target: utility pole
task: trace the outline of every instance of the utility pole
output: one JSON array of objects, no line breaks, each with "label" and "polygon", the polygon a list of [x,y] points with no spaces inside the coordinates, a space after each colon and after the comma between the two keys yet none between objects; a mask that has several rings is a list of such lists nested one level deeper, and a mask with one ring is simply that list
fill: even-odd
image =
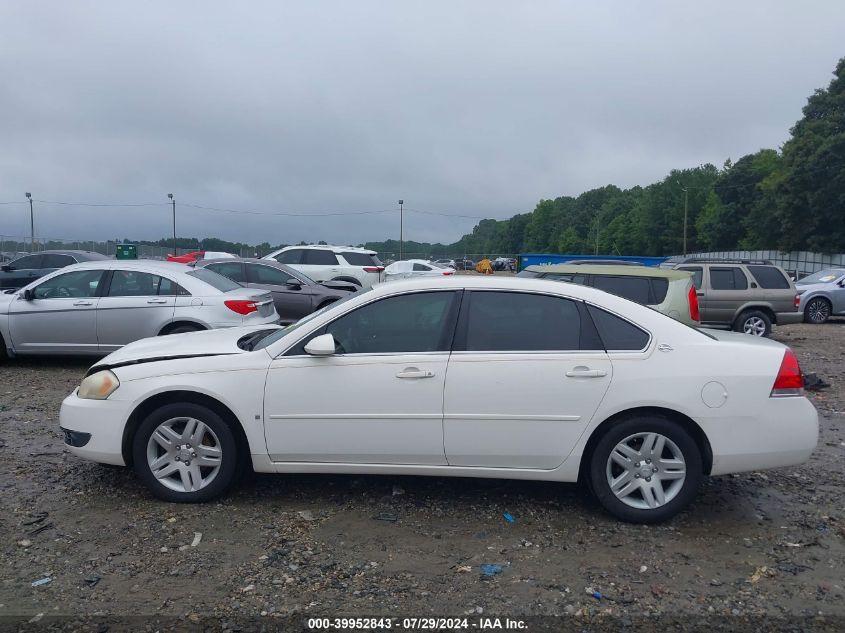
[{"label": "utility pole", "polygon": [[400,208],[400,242],[399,257],[400,261],[403,260],[403,206],[404,202],[403,199],[399,199],[398,201]]},{"label": "utility pole", "polygon": [[25,195],[29,202],[31,215],[31,252],[35,252],[34,241],[34,220],[33,203],[30,192],[26,192]]},{"label": "utility pole", "polygon": [[173,256],[177,255],[176,244],[176,214],[175,201],[174,197],[172,193],[168,193],[167,196],[171,201],[172,205],[173,227]]},{"label": "utility pole", "polygon": [[598,215],[596,217],[596,226],[595,249],[595,255],[598,255],[599,248],[600,226],[600,219]]},{"label": "utility pole", "polygon": [[688,210],[688,188],[684,186],[683,190],[685,195],[684,204],[684,213],[683,236],[683,255],[686,256],[687,254],[687,232]]}]

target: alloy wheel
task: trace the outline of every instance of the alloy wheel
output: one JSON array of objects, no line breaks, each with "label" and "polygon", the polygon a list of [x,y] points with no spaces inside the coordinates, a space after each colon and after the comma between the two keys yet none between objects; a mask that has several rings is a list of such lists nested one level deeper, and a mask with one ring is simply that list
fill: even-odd
[{"label": "alloy wheel", "polygon": [[813,299],[807,306],[807,314],[811,323],[823,323],[830,317],[830,306],[827,301],[820,299]]},{"label": "alloy wheel", "polygon": [[618,443],[610,453],[606,466],[607,482],[615,497],[628,506],[637,509],[652,509],[660,507],[668,503],[677,496],[683,487],[686,476],[686,462],[683,454],[677,444],[667,437],[658,433],[643,432],[630,435]]},{"label": "alloy wheel", "polygon": [[206,487],[217,477],[222,465],[222,446],[218,437],[211,428],[200,420],[190,417],[176,417],[166,420],[157,426],[148,440],[146,453],[147,463],[152,474],[162,485],[176,492],[195,492]]},{"label": "alloy wheel", "polygon": [[766,323],[759,317],[754,316],[745,320],[743,324],[743,333],[763,337],[766,331]]}]

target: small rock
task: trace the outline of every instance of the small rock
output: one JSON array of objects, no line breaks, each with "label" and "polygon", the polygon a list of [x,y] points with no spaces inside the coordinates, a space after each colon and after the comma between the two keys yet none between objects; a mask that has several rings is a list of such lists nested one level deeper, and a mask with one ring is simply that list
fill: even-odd
[{"label": "small rock", "polygon": [[645,573],[648,569],[649,568],[645,565],[642,565],[639,569],[639,573]]},{"label": "small rock", "polygon": [[255,585],[254,584],[250,584],[240,590],[244,593],[246,593],[254,591],[255,587]]},{"label": "small rock", "polygon": [[300,517],[301,518],[306,521],[314,521],[315,519],[314,515],[313,515],[312,511],[308,510],[301,510],[303,511],[298,511],[297,513]]},{"label": "small rock", "polygon": [[31,541],[27,539],[23,539],[23,540],[18,541],[18,545],[25,548],[29,547],[33,544],[32,543]]}]

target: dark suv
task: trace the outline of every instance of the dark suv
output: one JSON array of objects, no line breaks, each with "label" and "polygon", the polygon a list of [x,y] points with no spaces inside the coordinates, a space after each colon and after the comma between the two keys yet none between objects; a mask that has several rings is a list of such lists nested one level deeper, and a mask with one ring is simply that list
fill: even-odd
[{"label": "dark suv", "polygon": [[45,275],[65,266],[85,261],[104,260],[112,258],[95,252],[76,250],[47,250],[37,253],[24,255],[15,259],[0,267],[0,289],[4,290],[20,288]]},{"label": "dark suv", "polygon": [[702,325],[729,327],[736,331],[759,336],[769,336],[773,324],[781,325],[802,322],[803,316],[799,309],[799,296],[791,279],[781,268],[766,260],[728,260],[688,258],[675,265],[675,269],[690,272],[697,290]]}]

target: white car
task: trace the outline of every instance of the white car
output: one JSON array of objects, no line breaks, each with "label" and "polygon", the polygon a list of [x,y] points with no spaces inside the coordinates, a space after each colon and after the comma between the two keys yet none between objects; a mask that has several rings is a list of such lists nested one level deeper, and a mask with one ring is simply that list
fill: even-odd
[{"label": "white car", "polygon": [[84,262],[67,266],[45,276],[14,292],[0,295],[0,357],[27,354],[80,354],[105,355],[132,341],[153,336],[216,328],[276,324],[279,319],[269,292],[244,287],[210,270],[192,268],[183,264],[150,260],[103,260]]},{"label": "white car", "polygon": [[644,523],[666,520],[693,500],[702,477],[799,464],[807,460],[818,441],[817,411],[803,393],[803,380],[794,354],[779,342],[727,332],[705,333],[643,306],[592,288],[544,280],[458,276],[395,282],[349,296],[287,328],[243,328],[149,339],[130,344],[93,365],[79,387],[62,402],[60,423],[69,451],[94,461],[131,466],[156,496],[172,502],[203,502],[224,493],[242,469],[280,473],[356,473],[483,477],[586,482],[606,509],[620,519]]},{"label": "white car", "polygon": [[451,268],[443,268],[425,260],[415,259],[395,262],[387,266],[384,271],[384,275],[385,281],[394,281],[400,279],[423,277],[440,277],[453,275],[456,272]]},{"label": "white car", "polygon": [[332,281],[345,281],[353,283],[359,287],[366,289],[383,280],[382,275],[384,268],[375,251],[361,248],[329,245],[303,245],[299,246],[288,246],[269,254],[262,259],[272,259],[302,272],[317,282]]}]

